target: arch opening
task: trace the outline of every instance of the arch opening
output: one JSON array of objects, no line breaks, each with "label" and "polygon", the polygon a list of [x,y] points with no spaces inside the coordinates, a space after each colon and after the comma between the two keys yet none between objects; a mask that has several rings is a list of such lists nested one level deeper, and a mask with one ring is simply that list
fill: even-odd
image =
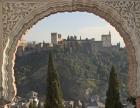
[{"label": "arch opening", "polygon": [[[18,40],[20,40],[22,35],[23,34],[27,31],[26,30],[30,28],[40,20],[44,18],[45,17],[47,17],[52,14],[60,12],[74,12],[76,11],[93,13],[99,16],[107,21],[116,28],[116,30],[120,33],[124,40],[128,51],[129,70],[129,91],[130,95],[136,96],[137,95],[136,88],[136,81],[137,65],[135,52],[134,43],[133,43],[130,35],[131,33],[127,31],[127,30],[123,25],[121,18],[122,17],[118,15],[120,14],[116,14],[116,11],[113,11],[112,8],[106,7],[102,7],[97,3],[93,4],[83,3],[73,3],[69,5],[68,4],[64,4],[62,5],[58,3],[59,4],[56,4],[52,7],[47,4],[49,6],[44,6],[39,8],[38,10],[34,10],[32,14],[26,16],[24,20],[23,18],[20,22],[21,26],[17,26],[20,28],[16,28],[12,35],[10,36],[12,37],[9,46],[10,44],[10,47],[6,49],[7,54],[8,58],[9,56],[8,63],[5,67],[7,72],[8,71],[11,72],[12,78],[10,79],[13,79],[13,75],[14,71],[13,70],[15,54],[17,47]],[[11,100],[15,94],[13,94],[14,90],[9,96]],[[14,81],[12,80],[9,85],[14,85]],[[9,100],[8,98],[7,100]],[[116,15],[118,16],[115,16]]]},{"label": "arch opening", "polygon": [[[133,84],[136,81],[133,81],[138,79],[135,79],[136,71],[137,71],[136,69],[137,65],[135,54],[135,50],[133,46],[132,42],[128,33],[126,33],[126,32],[122,27],[122,25],[113,18],[108,13],[104,13],[104,11],[102,14],[101,10],[88,9],[89,7],[85,9],[84,10],[81,6],[80,8],[71,10],[67,9],[68,8],[67,6],[66,10],[61,11],[62,8],[60,8],[60,11],[56,9],[57,10],[54,10],[58,12],[53,12],[48,14],[48,15],[44,14],[47,12],[39,13],[41,14],[33,17],[35,18],[29,21],[29,22],[24,25],[23,26],[20,32],[18,33],[22,33],[18,35],[15,40],[17,41],[20,40],[23,33],[34,25],[39,21],[44,18],[47,17],[52,14],[55,14],[59,12],[59,13],[68,12],[84,12],[93,13],[98,16],[102,18],[108,22],[113,26],[114,26],[116,30],[120,33],[120,37],[121,35],[123,39],[127,49],[128,53],[128,65],[129,63],[128,70],[128,80],[129,78],[128,86],[130,95],[136,96],[134,91],[135,91],[134,89],[136,88],[135,86],[137,85]],[[13,46],[15,46],[17,45],[14,45],[15,42],[14,41]],[[37,18],[39,20],[34,20]],[[99,10],[99,15],[98,13]],[[41,18],[39,17],[42,16]],[[43,17],[42,15],[43,13]],[[16,48],[18,47],[14,47]],[[64,10],[64,7],[63,8]],[[104,14],[106,15],[103,15]],[[32,24],[29,24],[30,23]],[[133,87],[133,90],[132,89]]]}]

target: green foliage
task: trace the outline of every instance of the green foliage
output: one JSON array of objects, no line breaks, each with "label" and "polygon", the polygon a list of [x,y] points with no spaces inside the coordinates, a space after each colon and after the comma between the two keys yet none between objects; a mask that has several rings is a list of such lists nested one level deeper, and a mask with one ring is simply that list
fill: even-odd
[{"label": "green foliage", "polygon": [[136,98],[131,96],[132,97],[128,97],[127,101],[131,103],[131,104],[135,106],[134,108],[136,108]]},{"label": "green foliage", "polygon": [[47,92],[46,99],[46,104],[45,108],[63,108],[63,102],[62,93],[61,89],[60,84],[56,70],[55,71],[53,61],[52,56],[50,52],[49,57],[48,65],[47,78],[47,90],[46,88]]},{"label": "green foliage", "polygon": [[[127,53],[125,48],[118,49],[114,50],[113,48],[106,48],[98,49],[95,51],[91,51],[85,48],[74,49],[70,53],[70,49],[52,48],[54,64],[57,71],[59,75],[59,80],[60,80],[63,93],[65,100],[78,99],[84,100],[85,99],[84,94],[87,89],[92,89],[92,93],[88,95],[90,96],[95,95],[99,95],[103,101],[106,94],[108,79],[109,75],[110,67],[111,67],[113,63],[117,69],[118,77],[120,80],[120,92],[122,97],[127,97],[127,74],[128,70],[127,57]],[[14,69],[15,69],[16,82],[18,95],[23,97],[29,92],[33,90],[37,92],[42,96],[46,95],[46,91],[44,88],[46,85],[46,70],[47,72],[46,64],[48,64],[48,49],[44,50],[40,50],[39,52],[31,52],[22,56],[18,56],[17,55]]]},{"label": "green foliage", "polygon": [[116,75],[115,70],[113,66],[112,65],[111,73],[110,71],[109,83],[107,92],[107,96],[105,104],[105,108],[123,108],[123,107],[120,100],[119,87],[119,83],[117,77],[117,73]]}]

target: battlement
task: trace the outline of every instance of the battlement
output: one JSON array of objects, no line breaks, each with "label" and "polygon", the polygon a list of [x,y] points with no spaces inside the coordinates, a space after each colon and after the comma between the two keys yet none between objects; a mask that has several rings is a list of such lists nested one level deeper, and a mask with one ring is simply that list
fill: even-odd
[{"label": "battlement", "polygon": [[[62,39],[61,34],[55,33],[51,33],[51,43],[54,45],[60,45],[60,43],[66,46],[74,46],[76,43],[81,44],[87,44],[85,43],[93,44],[94,42],[94,45],[100,47],[98,46],[103,47],[111,47],[112,46],[111,41],[111,34],[109,31],[109,34],[102,35],[101,41],[96,41],[95,38],[90,39],[86,38],[87,39],[82,39],[80,35],[80,37],[78,40],[77,36],[68,36],[67,39]],[[60,34],[60,38],[59,36]]]}]

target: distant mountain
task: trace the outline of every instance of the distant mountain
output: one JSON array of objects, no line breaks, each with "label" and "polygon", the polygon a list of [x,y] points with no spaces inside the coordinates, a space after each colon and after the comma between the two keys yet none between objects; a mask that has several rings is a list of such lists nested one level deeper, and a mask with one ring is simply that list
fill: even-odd
[{"label": "distant mountain", "polygon": [[127,97],[127,77],[128,67],[127,56],[127,52],[125,48],[98,48],[95,50],[90,50],[86,47],[76,48],[70,49],[72,48],[65,48],[65,49],[57,47],[58,48],[54,47],[54,48],[31,51],[29,50],[31,53],[24,54],[21,56],[16,56],[15,72],[18,95],[24,97],[28,92],[33,90],[36,91],[42,96],[45,94],[46,89],[46,73],[47,71],[48,53],[50,49],[53,53],[53,56],[55,64],[56,70],[58,71],[64,96],[64,98],[68,100],[75,99],[88,100],[91,96],[95,95],[99,95],[103,101],[106,95],[106,92],[109,74],[112,65],[114,65],[118,74],[118,76],[120,80],[121,96],[123,97]]}]

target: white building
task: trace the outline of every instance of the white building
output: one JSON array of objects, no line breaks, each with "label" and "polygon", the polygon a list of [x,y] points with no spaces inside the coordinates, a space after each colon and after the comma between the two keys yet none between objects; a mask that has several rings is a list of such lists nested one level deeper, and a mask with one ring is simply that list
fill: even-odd
[{"label": "white building", "polygon": [[102,35],[103,48],[104,47],[111,47],[112,46],[111,41],[111,34],[110,31],[108,35]]},{"label": "white building", "polygon": [[57,45],[59,41],[60,43],[61,39],[62,41],[61,34],[55,33],[51,33],[51,42],[53,45]]}]

